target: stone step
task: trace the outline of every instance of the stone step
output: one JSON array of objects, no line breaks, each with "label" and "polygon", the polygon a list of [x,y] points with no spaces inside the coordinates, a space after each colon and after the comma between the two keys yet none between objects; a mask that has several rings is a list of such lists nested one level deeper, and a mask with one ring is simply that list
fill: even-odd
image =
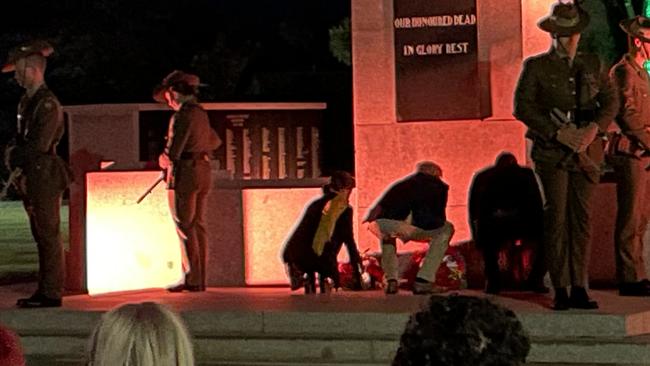
[{"label": "stone step", "polygon": [[[389,365],[399,342],[395,340],[345,339],[293,338],[218,337],[196,337],[194,341],[196,357],[199,363],[209,365],[384,365]],[[533,345],[528,358],[529,363],[552,364],[603,365],[650,365],[650,338],[646,336],[607,339],[585,338],[568,338],[558,339],[536,338],[532,340]],[[41,336],[23,336],[21,340],[27,355],[36,359],[46,357],[51,360],[83,361],[87,344],[87,337]]]},{"label": "stone step", "polygon": [[[198,336],[209,336],[215,334],[223,336],[235,336],[243,334],[259,337],[280,338],[289,336],[340,339],[356,338],[389,339],[397,339],[403,330],[410,314],[403,313],[306,312],[236,312],[186,311],[181,315],[192,332]],[[607,338],[636,336],[650,333],[650,311],[633,314],[599,314],[576,311],[565,312],[529,313],[520,313],[518,316],[531,337],[586,337]],[[0,322],[22,334],[78,336],[89,334],[103,312],[95,311],[73,311],[56,309],[26,310],[0,310]]]}]

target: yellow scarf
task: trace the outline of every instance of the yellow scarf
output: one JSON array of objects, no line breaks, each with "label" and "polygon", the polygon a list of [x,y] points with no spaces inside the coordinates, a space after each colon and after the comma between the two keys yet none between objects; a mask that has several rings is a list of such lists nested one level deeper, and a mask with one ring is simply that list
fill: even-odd
[{"label": "yellow scarf", "polygon": [[333,233],[337,221],[340,216],[349,206],[347,198],[347,194],[337,194],[334,198],[327,203],[323,209],[320,221],[315,235],[313,240],[312,247],[313,251],[319,256],[321,256],[325,247],[325,243],[329,241]]}]

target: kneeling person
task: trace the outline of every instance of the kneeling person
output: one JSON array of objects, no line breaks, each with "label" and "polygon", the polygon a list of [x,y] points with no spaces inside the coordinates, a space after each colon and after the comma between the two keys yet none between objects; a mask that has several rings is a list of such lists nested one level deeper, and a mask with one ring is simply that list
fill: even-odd
[{"label": "kneeling person", "polygon": [[398,268],[397,261],[396,238],[405,243],[412,240],[429,242],[429,248],[421,267],[417,274],[412,293],[419,294],[427,294],[435,291],[434,282],[436,273],[441,263],[454,231],[453,225],[447,221],[445,213],[448,195],[448,185],[441,180],[442,170],[436,163],[425,161],[417,164],[416,172],[391,186],[379,201],[370,211],[364,222],[370,222],[369,230],[380,239],[382,254],[382,266],[386,280],[386,286],[385,290],[387,294],[395,294],[398,290]]},{"label": "kneeling person", "polygon": [[349,197],[355,185],[355,180],[349,173],[342,171],[335,171],[330,178],[330,182],[323,187],[323,196],[317,199],[308,205],[303,216],[295,230],[288,240],[283,253],[283,260],[287,266],[291,281],[291,289],[295,290],[305,285],[305,293],[315,293],[315,276],[318,272],[321,293],[330,292],[330,279],[335,288],[340,287],[337,257],[344,243],[347,247],[348,252],[353,271],[354,282],[353,289],[357,290],[361,288],[360,266],[361,260],[354,237],[353,228],[353,211],[349,203]]}]

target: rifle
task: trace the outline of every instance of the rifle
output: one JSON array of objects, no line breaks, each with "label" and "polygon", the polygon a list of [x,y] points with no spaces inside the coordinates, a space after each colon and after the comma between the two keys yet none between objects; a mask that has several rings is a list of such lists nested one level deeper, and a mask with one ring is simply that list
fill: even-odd
[{"label": "rifle", "polygon": [[151,193],[156,186],[166,179],[167,174],[167,170],[163,170],[160,175],[149,187],[138,199],[136,202],[138,204]]}]

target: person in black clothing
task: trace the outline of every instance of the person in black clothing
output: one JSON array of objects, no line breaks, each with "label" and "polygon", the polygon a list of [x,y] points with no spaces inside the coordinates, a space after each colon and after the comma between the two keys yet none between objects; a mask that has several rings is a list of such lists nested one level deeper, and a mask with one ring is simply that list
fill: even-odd
[{"label": "person in black clothing", "polygon": [[427,305],[422,309],[411,315],[400,338],[400,344],[392,363],[393,366],[425,366],[430,365],[463,366],[467,365],[476,366],[516,366],[524,364],[531,348],[531,342],[521,322],[514,312],[485,298],[453,295],[451,296],[431,296]]},{"label": "person in black clothing", "polygon": [[[525,289],[547,294],[548,290],[542,282],[546,271],[541,245],[541,239],[543,231],[543,208],[541,194],[533,171],[529,168],[520,166],[512,153],[505,152],[499,155],[494,165],[476,174],[470,189],[469,212],[472,234],[477,247],[483,251],[487,284],[486,293],[497,294],[502,288],[498,263],[499,252],[506,247],[513,249],[516,241],[520,241],[522,248],[533,250],[533,261],[531,271],[525,285]],[[516,260],[510,256],[509,261]]]},{"label": "person in black clothing", "polygon": [[296,290],[304,285],[305,293],[315,293],[316,273],[319,277],[319,285],[321,293],[328,293],[333,285],[334,289],[340,287],[337,257],[342,245],[346,245],[351,263],[354,271],[353,275],[355,284],[353,289],[357,290],[361,288],[361,281],[360,270],[361,260],[354,237],[353,228],[353,210],[349,203],[349,197],[352,190],[355,186],[355,180],[349,173],[342,171],[335,171],[330,178],[330,182],[323,187],[323,196],[317,199],[308,205],[299,223],[287,241],[282,255],[290,277],[291,289]]},{"label": "person in black clothing", "polygon": [[413,289],[413,294],[425,294],[435,292],[435,276],[454,231],[453,225],[446,220],[446,209],[448,194],[448,185],[441,180],[443,170],[436,164],[429,161],[424,161],[417,164],[415,173],[396,183],[387,190],[379,201],[370,211],[364,222],[369,222],[369,230],[380,239],[382,254],[381,264],[385,274],[386,282],[385,293],[390,294],[398,293],[398,274],[396,244],[397,237],[405,244],[411,240],[429,242],[429,248],[415,281]]}]

